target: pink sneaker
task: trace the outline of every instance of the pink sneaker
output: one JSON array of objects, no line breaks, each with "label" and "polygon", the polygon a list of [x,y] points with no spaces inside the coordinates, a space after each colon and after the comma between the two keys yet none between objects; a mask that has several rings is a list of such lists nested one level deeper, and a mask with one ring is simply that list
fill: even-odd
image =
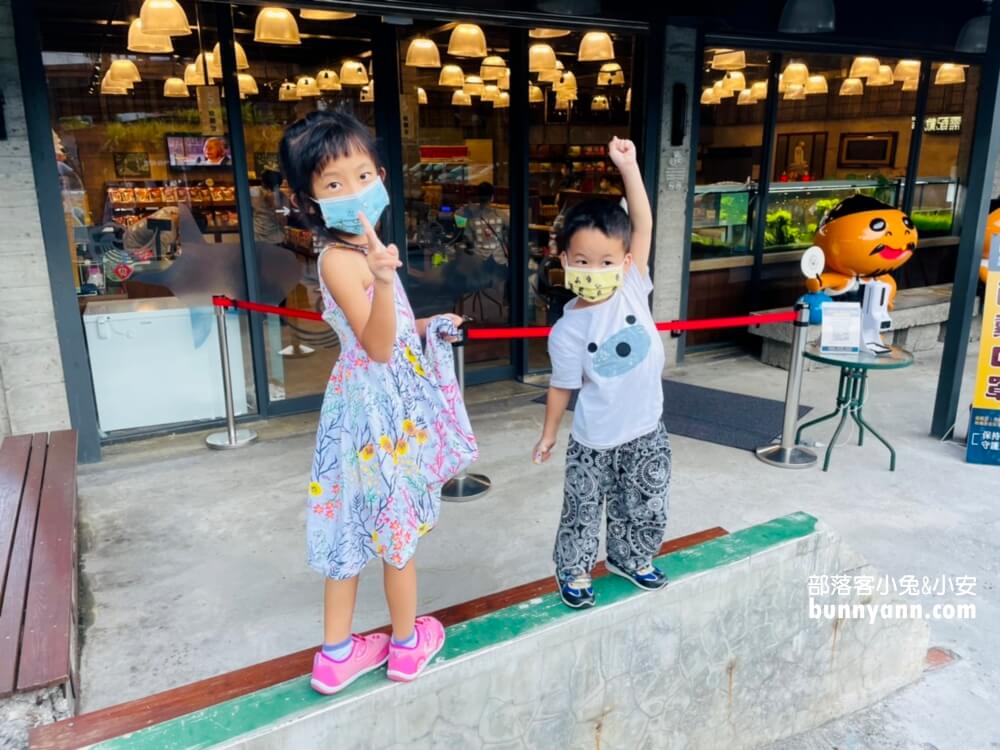
[{"label": "pink sneaker", "polygon": [[335,694],[362,676],[384,665],[389,658],[390,636],[380,633],[366,636],[352,635],[353,649],[350,656],[342,662],[336,661],[321,652],[315,653],[311,681],[312,688],[318,692],[327,695]]},{"label": "pink sneaker", "polygon": [[388,674],[390,680],[408,682],[417,678],[443,647],[445,640],[445,632],[441,623],[433,617],[420,617],[415,620],[416,644],[410,647],[397,646],[390,643]]}]

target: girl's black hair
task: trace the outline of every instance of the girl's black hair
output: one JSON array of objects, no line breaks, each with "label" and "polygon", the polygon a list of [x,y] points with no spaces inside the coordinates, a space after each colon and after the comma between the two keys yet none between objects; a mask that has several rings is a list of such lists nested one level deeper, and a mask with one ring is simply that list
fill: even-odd
[{"label": "girl's black hair", "polygon": [[346,109],[337,109],[322,111],[314,111],[286,128],[280,146],[280,161],[282,170],[296,201],[299,211],[313,229],[325,234],[329,232],[316,205],[312,199],[312,183],[314,176],[322,170],[330,160],[342,158],[356,152],[365,153],[371,157],[377,169],[382,168],[375,140],[368,128]]},{"label": "girl's black hair", "polygon": [[589,199],[578,204],[569,211],[564,220],[563,226],[556,238],[558,251],[566,252],[575,233],[583,229],[596,229],[611,239],[619,239],[628,252],[631,236],[631,224],[629,216],[617,202],[600,199]]}]

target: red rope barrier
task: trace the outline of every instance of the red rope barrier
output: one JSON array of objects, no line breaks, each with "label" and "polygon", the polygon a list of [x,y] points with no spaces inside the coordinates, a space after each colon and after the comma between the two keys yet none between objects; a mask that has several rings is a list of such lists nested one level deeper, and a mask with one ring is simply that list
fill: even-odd
[{"label": "red rope barrier", "polygon": [[[741,327],[794,322],[797,315],[793,310],[781,312],[732,317],[694,320],[661,322],[656,324],[657,331],[687,331]],[[231,299],[224,296],[215,296],[212,304],[219,307],[318,321],[323,319],[320,313],[313,311],[280,307]],[[552,332],[550,327],[530,327],[476,328],[467,330],[467,337],[469,341],[496,340],[508,340],[526,338],[545,338]]]}]

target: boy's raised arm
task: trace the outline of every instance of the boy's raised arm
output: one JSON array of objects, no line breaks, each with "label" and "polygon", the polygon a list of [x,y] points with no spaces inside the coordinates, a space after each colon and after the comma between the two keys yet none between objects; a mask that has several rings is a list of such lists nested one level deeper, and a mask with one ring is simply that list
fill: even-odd
[{"label": "boy's raised arm", "polygon": [[614,137],[609,144],[609,156],[621,174],[624,182],[628,210],[632,226],[632,236],[630,250],[636,267],[642,274],[647,274],[652,239],[653,221],[652,211],[637,160],[636,147],[631,140]]}]

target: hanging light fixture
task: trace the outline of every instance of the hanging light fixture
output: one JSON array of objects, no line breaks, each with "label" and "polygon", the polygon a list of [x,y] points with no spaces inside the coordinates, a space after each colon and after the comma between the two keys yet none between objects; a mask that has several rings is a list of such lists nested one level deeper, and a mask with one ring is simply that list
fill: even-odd
[{"label": "hanging light fixture", "polygon": [[510,81],[511,73],[509,68],[505,68],[504,72],[498,80],[498,85],[501,90],[510,90]]},{"label": "hanging light fixture", "polygon": [[296,85],[296,92],[299,98],[314,97],[320,96],[321,92],[316,79],[310,76],[302,76],[298,78]]},{"label": "hanging light fixture", "polygon": [[[221,62],[222,56],[220,43],[216,43],[208,59],[209,67],[209,75],[213,78],[223,78]],[[236,67],[238,71],[243,70],[248,70],[250,66],[247,56],[243,48],[238,42],[234,42],[234,52],[236,60]]]},{"label": "hanging light fixture", "polygon": [[470,95],[459,89],[459,90],[454,91],[452,98],[452,106],[471,106],[472,100]]},{"label": "hanging light fixture", "polygon": [[608,98],[603,95],[597,95],[592,98],[591,105],[591,111],[609,111],[610,105]]},{"label": "hanging light fixture", "polygon": [[340,77],[342,85],[358,86],[362,86],[367,84],[369,80],[367,71],[362,63],[354,60],[347,60],[341,67]]},{"label": "hanging light fixture", "polygon": [[757,101],[764,101],[767,97],[767,81],[755,81],[750,88],[752,97]]},{"label": "hanging light fixture", "polygon": [[956,51],[974,54],[981,54],[986,52],[990,18],[990,0],[985,0],[984,5],[985,13],[970,19],[963,26],[956,41]]},{"label": "hanging light fixture", "polygon": [[238,83],[239,91],[242,97],[259,94],[259,87],[254,77],[250,74],[242,72],[238,74]]},{"label": "hanging light fixture", "polygon": [[544,93],[538,85],[529,84],[528,95],[529,103],[540,103],[545,101]]},{"label": "hanging light fixture", "polygon": [[918,90],[919,86],[919,80],[916,78],[913,78],[904,80],[901,90],[904,92],[914,92]]},{"label": "hanging light fixture", "polygon": [[728,71],[743,70],[746,66],[746,56],[745,51],[739,50],[735,51],[731,50],[720,50],[714,53],[711,64],[712,70]]},{"label": "hanging light fixture", "polygon": [[805,100],[806,96],[805,88],[805,84],[789,84],[786,92],[783,97],[785,101],[800,101]]},{"label": "hanging light fixture", "polygon": [[481,100],[483,101],[494,102],[498,100],[501,93],[498,86],[494,84],[485,84],[481,94]]},{"label": "hanging light fixture", "polygon": [[142,81],[141,76],[137,67],[131,60],[125,59],[117,59],[112,61],[108,71],[109,81],[125,84],[135,83]]},{"label": "hanging light fixture", "polygon": [[177,77],[169,77],[164,81],[163,96],[166,98],[186,98],[190,95],[188,89],[182,78]]},{"label": "hanging light fixture", "polygon": [[722,80],[718,80],[712,87],[716,98],[720,100],[730,98],[734,96],[733,92],[726,89],[725,88]]},{"label": "hanging light fixture", "polygon": [[835,8],[833,0],[787,0],[779,21],[778,30],[783,33],[802,34],[829,33],[835,31]]},{"label": "hanging light fixture", "polygon": [[622,66],[616,62],[609,62],[611,63],[606,63],[601,66],[600,72],[611,73],[617,72],[622,70]]},{"label": "hanging light fixture", "polygon": [[712,105],[719,104],[720,100],[716,90],[714,87],[708,87],[704,89],[700,98],[700,104],[705,105]]},{"label": "hanging light fixture", "polygon": [[483,58],[487,56],[487,45],[485,35],[480,27],[474,24],[460,23],[451,32],[447,53],[457,57],[478,58]]},{"label": "hanging light fixture", "polygon": [[822,75],[816,74],[818,75],[810,75],[805,85],[805,94],[809,95],[820,94],[827,94],[829,90],[826,78]]},{"label": "hanging light fixture", "polygon": [[561,38],[570,35],[570,30],[547,28],[534,28],[529,31],[529,37],[537,39],[548,39]]},{"label": "hanging light fixture", "polygon": [[529,72],[541,73],[547,71],[551,71],[557,67],[557,59],[553,49],[549,44],[540,43],[531,45],[529,49]]},{"label": "hanging light fixture", "polygon": [[860,56],[855,58],[851,66],[849,74],[849,78],[868,78],[878,74],[880,65],[878,58],[867,56]]},{"label": "hanging light fixture", "polygon": [[942,63],[938,69],[935,78],[935,85],[951,85],[964,83],[966,79],[964,66],[950,63]]},{"label": "hanging light fixture", "polygon": [[578,88],[577,80],[575,75],[572,71],[568,70],[564,72],[560,81],[556,86],[558,92],[568,91],[577,92]]},{"label": "hanging light fixture", "polygon": [[133,52],[151,54],[173,52],[173,45],[170,36],[163,34],[150,34],[145,32],[142,27],[141,18],[136,18],[130,23],[127,40],[127,49]]},{"label": "hanging light fixture", "polygon": [[127,95],[129,91],[130,86],[123,82],[118,81],[114,81],[109,78],[109,71],[103,76],[100,87],[100,95]]},{"label": "hanging light fixture", "polygon": [[360,94],[360,102],[365,103],[370,103],[374,102],[374,80],[370,80],[368,84],[362,87]]},{"label": "hanging light fixture", "polygon": [[[198,75],[204,78],[207,69],[208,80],[207,83],[210,86],[213,82],[212,71],[214,67],[214,58],[211,52],[207,52],[203,54],[199,53],[195,59],[194,66]],[[204,81],[195,85],[207,85]]]},{"label": "hanging light fixture", "polygon": [[207,85],[204,75],[204,71],[194,63],[191,63],[186,66],[183,79],[185,84],[189,86],[200,86]]},{"label": "hanging light fixture", "polygon": [[625,105],[625,111],[630,113],[631,107],[632,90],[630,86],[627,92],[626,96]]},{"label": "hanging light fixture", "polygon": [[787,89],[787,83],[785,80],[783,72],[782,74],[779,74],[778,89],[778,93],[786,93]]},{"label": "hanging light fixture", "polygon": [[611,85],[611,80],[612,74],[605,72],[598,72],[597,85],[600,87],[606,87]]},{"label": "hanging light fixture", "polygon": [[441,70],[438,83],[440,86],[455,87],[460,87],[464,86],[465,77],[462,68],[454,64],[446,64]]},{"label": "hanging light fixture", "polygon": [[323,21],[344,20],[350,19],[356,17],[356,13],[348,12],[320,10],[303,9],[299,11],[300,18],[307,20],[319,20]]},{"label": "hanging light fixture", "polygon": [[744,73],[737,71],[732,71],[727,73],[723,80],[723,85],[728,91],[735,92],[739,92],[747,88]]},{"label": "hanging light fixture", "polygon": [[501,92],[497,100],[493,102],[494,108],[499,109],[505,109],[509,108],[510,104],[510,94],[507,92]]},{"label": "hanging light fixture", "polygon": [[297,24],[290,11],[284,8],[276,7],[263,7],[256,18],[254,42],[283,45],[295,45],[302,44]]},{"label": "hanging light fixture", "polygon": [[808,79],[809,73],[807,66],[803,63],[797,62],[791,62],[786,67],[783,74],[786,85],[799,85],[804,86]]},{"label": "hanging light fixture", "polygon": [[921,64],[919,60],[914,60],[902,59],[897,62],[893,72],[893,77],[895,81],[906,81],[910,79],[915,79],[919,78]]},{"label": "hanging light fixture", "polygon": [[751,89],[745,89],[739,92],[737,100],[737,105],[740,106],[752,105],[757,103],[757,100],[753,97]]},{"label": "hanging light fixture", "polygon": [[295,83],[288,81],[284,81],[279,88],[279,101],[298,101],[300,98],[297,92],[297,87]]},{"label": "hanging light fixture", "polygon": [[339,75],[334,71],[329,69],[319,70],[316,76],[317,84],[321,91],[341,91],[342,87]]},{"label": "hanging light fixture", "polygon": [[615,58],[613,43],[609,33],[601,31],[592,31],[586,33],[580,43],[578,54],[578,60],[582,62],[595,62],[611,60]]},{"label": "hanging light fixture", "polygon": [[418,86],[416,88],[418,103],[418,105],[425,105],[428,103],[428,99],[427,94],[424,88]]},{"label": "hanging light fixture", "polygon": [[842,83],[839,92],[839,96],[859,96],[863,94],[864,90],[863,82],[860,78],[852,77],[847,77]]},{"label": "hanging light fixture", "polygon": [[176,0],[145,0],[140,10],[139,19],[142,23],[143,32],[148,34],[172,36],[186,36],[192,33],[185,11]]},{"label": "hanging light fixture", "polygon": [[492,81],[499,80],[503,75],[507,68],[506,63],[501,57],[493,55],[484,59],[480,68],[480,77],[485,81]]},{"label": "hanging light fixture", "polygon": [[555,111],[567,111],[570,106],[570,100],[567,98],[559,96],[556,96],[554,107]]},{"label": "hanging light fixture", "polygon": [[556,63],[555,68],[548,70],[543,70],[538,73],[538,82],[556,84],[561,80],[564,69],[564,66],[562,62],[557,60]]},{"label": "hanging light fixture", "polygon": [[438,48],[435,42],[428,38],[419,37],[412,40],[408,47],[405,62],[405,66],[420,68],[441,68],[441,63],[440,56]]},{"label": "hanging light fixture", "polygon": [[884,86],[890,86],[894,83],[893,76],[893,69],[888,65],[880,65],[877,73],[868,78],[868,85],[873,87]]},{"label": "hanging light fixture", "polygon": [[471,75],[466,77],[463,87],[464,92],[471,97],[472,96],[482,96],[484,89],[484,83],[480,76]]}]

